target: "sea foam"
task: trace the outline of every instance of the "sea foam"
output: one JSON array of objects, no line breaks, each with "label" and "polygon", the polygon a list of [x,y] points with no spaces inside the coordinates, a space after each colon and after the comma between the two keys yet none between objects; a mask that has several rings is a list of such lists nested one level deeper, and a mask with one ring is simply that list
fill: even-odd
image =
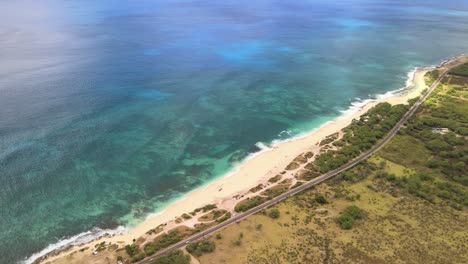
[{"label": "sea foam", "polygon": [[62,250],[70,246],[82,245],[104,236],[112,235],[121,234],[128,231],[127,227],[120,226],[115,229],[105,229],[95,228],[93,229],[68,238],[62,238],[57,242],[48,246],[44,249],[39,252],[35,253],[28,258],[19,263],[27,264],[31,264],[36,260],[53,252]]}]

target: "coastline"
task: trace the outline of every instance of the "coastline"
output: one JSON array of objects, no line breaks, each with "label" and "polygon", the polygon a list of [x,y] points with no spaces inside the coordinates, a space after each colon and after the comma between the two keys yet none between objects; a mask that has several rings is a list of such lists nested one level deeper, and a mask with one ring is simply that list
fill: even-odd
[{"label": "coastline", "polygon": [[[249,189],[259,184],[264,184],[272,177],[280,173],[295,158],[304,152],[319,150],[318,143],[326,137],[341,130],[350,124],[352,120],[364,114],[371,108],[379,103],[386,102],[393,104],[407,103],[408,100],[419,96],[426,87],[424,80],[424,74],[435,67],[417,68],[410,73],[406,87],[380,95],[375,99],[368,99],[355,102],[341,115],[311,131],[287,140],[273,143],[271,148],[266,148],[248,157],[240,164],[224,175],[188,193],[159,212],[151,215],[145,220],[132,229],[120,234],[105,235],[101,231],[101,238],[95,239],[78,246],[71,246],[62,245],[61,251],[56,253],[40,252],[51,255],[43,261],[48,262],[62,257],[74,250],[80,250],[92,244],[99,243],[103,241],[115,243],[131,243],[135,239],[145,235],[147,231],[163,224],[167,224],[167,229],[175,226],[174,220],[183,214],[208,204],[216,204],[219,208],[231,211],[239,200],[233,197],[248,193]],[[35,254],[25,262],[30,263],[39,258],[40,254]],[[444,61],[440,66],[455,59]]]}]

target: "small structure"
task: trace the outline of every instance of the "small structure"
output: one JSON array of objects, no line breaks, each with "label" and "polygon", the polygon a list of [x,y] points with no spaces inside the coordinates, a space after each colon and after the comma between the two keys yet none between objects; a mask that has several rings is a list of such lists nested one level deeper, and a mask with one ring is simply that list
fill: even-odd
[{"label": "small structure", "polygon": [[451,131],[447,128],[442,128],[437,126],[437,127],[432,128],[432,131],[433,133],[442,134],[442,135],[447,133]]}]

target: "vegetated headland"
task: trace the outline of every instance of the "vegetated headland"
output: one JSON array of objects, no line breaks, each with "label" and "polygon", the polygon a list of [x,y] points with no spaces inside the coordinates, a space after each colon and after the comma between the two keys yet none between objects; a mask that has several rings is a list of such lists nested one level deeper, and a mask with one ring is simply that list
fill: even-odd
[{"label": "vegetated headland", "polygon": [[[436,68],[421,68],[414,73],[412,85],[396,94],[367,103],[359,110],[328,123],[308,134],[279,144],[248,159],[232,173],[188,194],[185,198],[171,205],[162,212],[124,234],[100,238],[88,244],[70,247],[36,261],[46,263],[125,263],[138,262],[196,234],[225,221],[238,213],[246,211],[343,165],[373,147],[390,131],[422,93],[446,70],[452,69],[425,103],[391,142],[370,159],[339,175],[339,180],[323,184],[292,197],[261,213],[249,217],[237,225],[228,227],[206,240],[189,243],[186,249],[191,256],[176,250],[160,258],[153,259],[150,263],[188,263],[192,260],[204,263],[239,263],[239,256],[243,263],[277,263],[270,260],[280,257],[284,261],[291,263],[327,258],[339,259],[349,256],[361,259],[367,257],[380,261],[392,257],[403,260],[406,256],[396,256],[383,250],[382,255],[370,254],[372,246],[350,242],[375,232],[405,232],[410,229],[423,237],[415,223],[420,220],[419,215],[414,215],[410,223],[400,219],[401,225],[375,226],[381,218],[386,219],[391,212],[399,217],[409,212],[396,206],[406,206],[405,202],[416,199],[418,208],[438,212],[439,206],[448,212],[443,220],[448,223],[466,214],[466,162],[466,138],[468,131],[466,102],[468,81],[466,75],[466,55],[449,60]],[[362,221],[374,223],[357,237],[345,232],[360,225]],[[451,240],[454,252],[459,245],[457,238],[445,234],[443,240]],[[299,248],[305,241],[312,242],[313,247],[305,251]],[[253,241],[254,234],[263,236],[264,240]],[[395,242],[385,240],[390,251]],[[292,248],[299,253],[291,254],[284,251]],[[337,242],[330,242],[330,236],[338,236]],[[466,233],[457,231],[457,236],[466,237]],[[295,231],[294,239],[286,239]],[[460,228],[454,223],[450,228]],[[233,229],[243,231],[233,234]]]}]

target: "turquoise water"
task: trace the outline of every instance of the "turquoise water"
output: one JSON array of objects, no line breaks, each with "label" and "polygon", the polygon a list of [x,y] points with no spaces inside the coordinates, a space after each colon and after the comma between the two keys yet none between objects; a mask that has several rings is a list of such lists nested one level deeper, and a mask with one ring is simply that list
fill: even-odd
[{"label": "turquoise water", "polygon": [[311,129],[339,115],[357,98],[366,99],[404,86],[408,72],[417,66],[437,64],[448,57],[468,52],[468,3],[464,1],[333,1],[168,1],[97,1],[19,0],[0,2],[0,263],[15,263],[59,241],[95,228],[112,229],[120,225],[133,225],[189,191],[223,174],[251,153],[258,151],[257,142],[267,143],[288,137],[280,131],[290,130],[293,136]]}]

